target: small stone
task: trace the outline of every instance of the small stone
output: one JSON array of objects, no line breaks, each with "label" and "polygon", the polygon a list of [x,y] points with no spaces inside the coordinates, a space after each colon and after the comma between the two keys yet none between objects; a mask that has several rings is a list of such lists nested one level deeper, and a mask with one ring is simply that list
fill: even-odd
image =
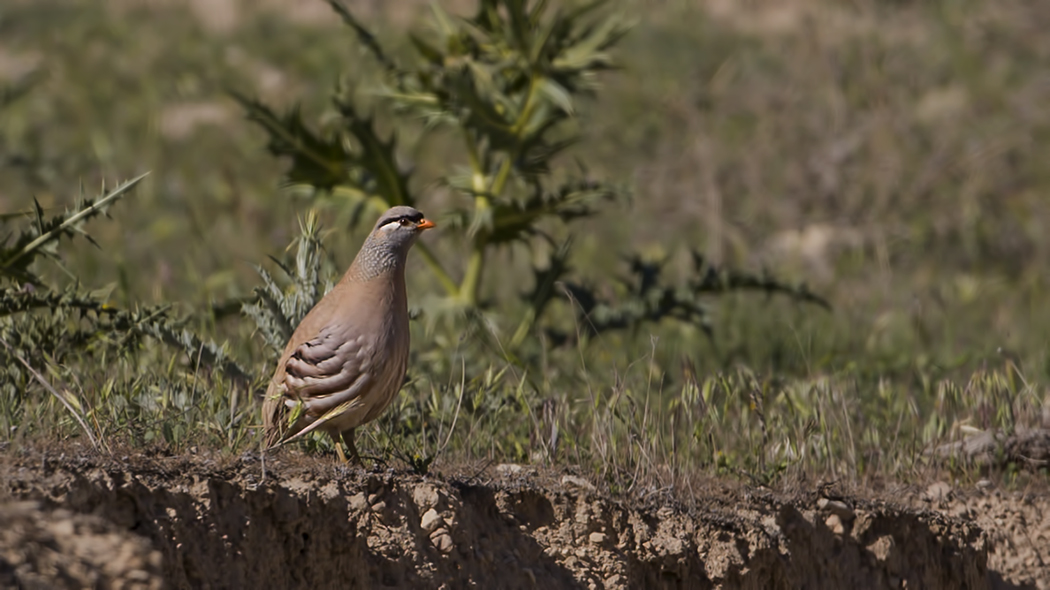
[{"label": "small stone", "polygon": [[832,512],[825,521],[825,525],[836,535],[843,535],[845,532],[845,527],[840,517],[836,514]]},{"label": "small stone", "polygon": [[447,529],[439,528],[430,537],[432,544],[441,552],[447,554],[451,552],[454,547],[453,541]]},{"label": "small stone", "polygon": [[372,510],[377,513],[381,513],[385,511],[387,505],[385,502],[381,501],[376,503],[371,506]]},{"label": "small stone", "polygon": [[423,531],[429,535],[444,524],[444,520],[438,512],[434,508],[430,508],[422,517],[421,522],[421,527]]},{"label": "small stone", "polygon": [[599,532],[592,532],[589,536],[589,541],[593,544],[600,545],[605,542],[607,537],[606,534]]},{"label": "small stone", "polygon": [[852,509],[844,502],[837,500],[833,500],[826,498],[821,498],[818,502],[818,508],[822,510],[826,510],[838,515],[841,521],[849,521],[853,519],[855,515]]},{"label": "small stone", "polygon": [[617,589],[623,586],[622,585],[621,576],[617,574],[613,574],[604,580],[604,584],[606,589]]}]

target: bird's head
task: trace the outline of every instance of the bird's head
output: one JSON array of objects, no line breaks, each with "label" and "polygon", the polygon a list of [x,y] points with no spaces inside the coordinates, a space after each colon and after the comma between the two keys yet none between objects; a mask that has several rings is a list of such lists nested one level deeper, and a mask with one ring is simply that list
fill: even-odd
[{"label": "bird's head", "polygon": [[370,239],[377,247],[386,248],[393,252],[406,252],[422,232],[436,226],[433,222],[424,218],[423,214],[415,208],[404,206],[395,206],[386,211],[378,220],[371,234]]},{"label": "bird's head", "polygon": [[423,214],[414,208],[405,206],[394,206],[381,216],[359,252],[348,274],[353,280],[366,281],[376,277],[391,269],[404,267],[408,252],[422,231],[435,227],[434,223],[424,218]]}]

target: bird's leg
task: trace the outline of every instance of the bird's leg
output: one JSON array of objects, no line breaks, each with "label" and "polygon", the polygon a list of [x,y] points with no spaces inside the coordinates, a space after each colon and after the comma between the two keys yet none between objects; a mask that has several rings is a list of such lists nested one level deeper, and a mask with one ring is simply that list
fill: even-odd
[{"label": "bird's leg", "polygon": [[348,463],[347,459],[342,448],[341,435],[337,433],[330,433],[337,455],[340,461],[345,464]]},{"label": "bird's leg", "polygon": [[[356,465],[362,465],[362,462],[355,445],[354,440],[354,429],[350,429],[343,432],[341,436],[344,442],[347,446],[350,452],[351,458],[350,463]],[[344,463],[347,460],[343,459]]]}]

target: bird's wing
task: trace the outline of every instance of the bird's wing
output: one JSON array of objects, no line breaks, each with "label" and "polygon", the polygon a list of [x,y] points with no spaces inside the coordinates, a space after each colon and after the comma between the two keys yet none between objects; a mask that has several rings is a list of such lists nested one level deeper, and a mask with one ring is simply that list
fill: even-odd
[{"label": "bird's wing", "polygon": [[319,415],[342,403],[357,397],[372,379],[370,373],[373,345],[365,336],[351,336],[333,326],[321,330],[316,337],[305,342],[295,349],[286,362],[284,382],[286,391],[306,403],[310,414]]},{"label": "bird's wing", "polygon": [[371,343],[364,337],[348,337],[346,333],[331,327],[321,330],[319,335],[296,348],[286,361],[284,375],[284,397],[301,403],[305,414],[313,419],[299,429],[282,434],[284,442],[294,440],[318,428],[359,404],[366,402],[365,395],[375,380],[369,370],[372,364]]}]

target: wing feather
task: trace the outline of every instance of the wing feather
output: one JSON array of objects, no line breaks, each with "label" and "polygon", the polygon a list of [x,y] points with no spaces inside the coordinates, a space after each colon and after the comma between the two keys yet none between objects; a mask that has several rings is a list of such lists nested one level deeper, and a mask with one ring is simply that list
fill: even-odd
[{"label": "wing feather", "polygon": [[352,400],[367,388],[372,379],[369,372],[371,344],[365,337],[343,338],[332,328],[326,328],[315,338],[300,345],[285,363],[284,389],[304,402],[310,415],[318,417],[344,402]]}]

